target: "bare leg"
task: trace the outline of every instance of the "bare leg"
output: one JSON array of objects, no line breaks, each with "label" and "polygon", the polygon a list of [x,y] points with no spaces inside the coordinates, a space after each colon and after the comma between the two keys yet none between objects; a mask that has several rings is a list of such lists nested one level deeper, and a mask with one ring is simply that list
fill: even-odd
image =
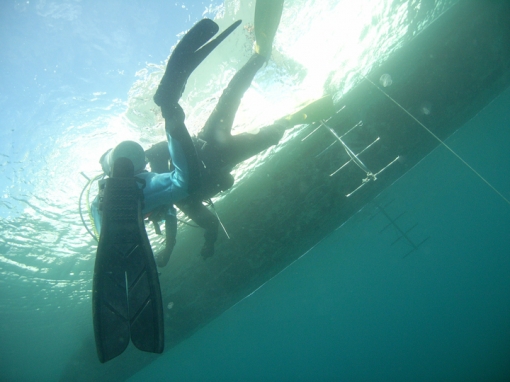
[{"label": "bare leg", "polygon": [[263,128],[256,134],[244,133],[232,136],[230,139],[230,143],[223,151],[223,160],[227,167],[232,169],[236,165],[253,156],[256,155],[272,146],[277,144],[283,136],[285,129],[285,125],[274,124]]},{"label": "bare leg", "polygon": [[267,59],[255,53],[248,61],[234,76],[220,98],[217,105],[210,116],[202,130],[198,135],[199,138],[204,140],[211,144],[220,144],[227,141],[231,134],[231,131],[235,116],[243,96],[250,86],[252,81],[259,69],[263,66]]}]

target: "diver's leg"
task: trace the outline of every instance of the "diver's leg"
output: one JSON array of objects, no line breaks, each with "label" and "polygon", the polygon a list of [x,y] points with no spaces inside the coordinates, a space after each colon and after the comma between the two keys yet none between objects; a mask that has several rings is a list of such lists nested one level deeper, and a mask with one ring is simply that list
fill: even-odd
[{"label": "diver's leg", "polygon": [[268,59],[258,54],[253,54],[246,64],[236,73],[229,83],[227,87],[223,92],[215,108],[198,136],[202,139],[210,143],[220,143],[225,142],[230,135],[235,116],[243,96],[250,86],[255,75]]},{"label": "diver's leg", "polygon": [[232,79],[222,95],[215,109],[209,118],[199,136],[202,139],[211,143],[215,141],[221,143],[223,139],[229,136],[231,131],[234,119],[242,97],[251,84],[254,77],[258,71],[271,56],[272,44],[279,25],[282,13],[284,0],[256,0],[255,11],[254,25],[256,41],[255,48],[255,52],[249,60]]},{"label": "diver's leg", "polygon": [[242,133],[229,137],[230,143],[223,149],[222,154],[225,164],[226,162],[231,169],[243,161],[265,150],[279,142],[288,126],[283,123],[275,123],[275,124],[261,128],[257,134]]},{"label": "diver's leg", "polygon": [[168,147],[172,163],[175,169],[174,175],[174,179],[181,184],[180,186],[187,189],[188,194],[192,194],[197,191],[200,185],[200,163],[193,143],[184,123],[185,115],[183,109],[177,104],[166,107],[162,107],[163,114],[165,117],[165,128],[168,141]]},{"label": "diver's leg", "polygon": [[231,136],[229,139],[229,144],[222,148],[222,160],[233,167],[246,159],[263,151],[273,145],[277,144],[282,137],[285,130],[299,124],[309,124],[329,118],[336,112],[332,97],[330,95],[326,95],[310,103],[294,113],[278,120],[272,125],[264,127],[256,134],[247,134],[247,133]]},{"label": "diver's leg", "polygon": [[204,235],[205,241],[200,253],[202,257],[206,258],[212,256],[214,253],[214,245],[217,239],[219,223],[217,218],[207,207],[203,205],[201,201],[196,198],[188,198],[176,204],[179,209],[201,227],[205,230]]}]

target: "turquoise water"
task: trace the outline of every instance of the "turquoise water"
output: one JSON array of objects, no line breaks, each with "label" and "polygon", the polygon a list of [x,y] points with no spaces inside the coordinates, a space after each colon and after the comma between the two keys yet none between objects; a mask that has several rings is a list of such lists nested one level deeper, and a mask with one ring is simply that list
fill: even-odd
[{"label": "turquoise water", "polygon": [[[148,367],[132,377],[130,381],[163,380],[202,381],[507,381],[510,374],[509,349],[510,247],[510,206],[443,147],[439,147],[343,225],[279,274],[189,339],[172,349]],[[498,174],[510,165],[510,154],[506,148],[510,139],[509,124],[510,88],[445,142],[490,179],[504,195],[510,195],[510,180]],[[381,212],[381,208],[393,219],[405,212],[394,226],[384,229],[390,220]],[[408,234],[409,240],[394,241],[416,224]],[[414,251],[412,246],[422,242]]]},{"label": "turquoise water", "polygon": [[[509,343],[509,234],[510,206],[441,146],[356,215],[265,285],[136,375],[131,380],[504,380],[510,373],[507,366]],[[151,100],[170,50],[182,32],[203,16],[215,17],[222,28],[241,17],[244,25],[192,75],[183,100],[191,131],[196,131],[206,119],[228,79],[249,57],[253,42],[249,27],[253,17],[253,2],[150,2],[11,1],[1,4],[2,44],[0,106],[2,113],[0,133],[0,288],[0,379],[8,381],[59,381],[64,370],[72,369],[80,345],[92,337],[91,286],[96,244],[81,226],[76,202],[85,181],[80,172],[93,177],[100,169],[97,160],[104,151],[123,139],[140,140],[145,147],[162,139],[161,117]],[[353,87],[369,69],[408,42],[456,1],[363,1],[359,2],[296,0],[286,4],[272,59],[245,97],[236,121],[236,131],[249,131],[292,111],[299,103],[321,96],[325,82],[335,89],[336,99]],[[508,198],[510,186],[505,170],[509,167],[508,132],[510,94],[508,90],[448,140],[448,144]],[[264,154],[239,167],[238,180],[266,158]],[[385,229],[388,219],[383,212],[392,218],[406,212],[399,224]],[[399,231],[416,225],[407,240],[397,240]],[[87,375],[75,375],[75,380],[87,380]]]}]

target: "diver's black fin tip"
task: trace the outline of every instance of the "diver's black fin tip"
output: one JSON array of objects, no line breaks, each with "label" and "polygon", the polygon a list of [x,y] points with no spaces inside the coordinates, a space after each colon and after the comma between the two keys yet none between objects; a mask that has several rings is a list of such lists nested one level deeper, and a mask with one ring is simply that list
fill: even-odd
[{"label": "diver's black fin tip", "polygon": [[224,39],[239,25],[238,21],[234,27],[233,24],[212,41],[211,39],[219,32],[219,27],[217,23],[210,19],[204,18],[196,23],[183,37],[173,50],[164,73],[163,77],[153,98],[155,103],[162,108],[178,102],[183,92],[188,78],[196,68],[214,49]]},{"label": "diver's black fin tip", "polygon": [[194,52],[193,56],[190,60],[192,71],[225,39],[240,25],[242,21],[238,20],[232,24],[214,39],[202,46],[195,52]]}]

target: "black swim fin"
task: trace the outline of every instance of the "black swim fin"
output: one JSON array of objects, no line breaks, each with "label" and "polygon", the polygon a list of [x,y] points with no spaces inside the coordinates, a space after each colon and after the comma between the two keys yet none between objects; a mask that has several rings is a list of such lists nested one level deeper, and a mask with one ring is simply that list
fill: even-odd
[{"label": "black swim fin", "polygon": [[241,24],[241,19],[235,22],[213,40],[208,42],[218,31],[219,27],[213,20],[207,19],[202,19],[191,28],[176,46],[169,60],[163,77],[154,96],[155,103],[162,108],[178,102],[184,90],[185,85],[190,75],[207,56],[229,35]]},{"label": "black swim fin", "polygon": [[141,215],[143,194],[134,175],[134,167],[129,159],[121,157],[113,164],[112,177],[106,179],[101,202],[102,216],[101,230],[96,256],[93,283],[93,320],[97,352],[100,362],[105,362],[121,354],[129,344],[130,339],[138,349],[149,352],[162,353],[164,348],[164,324],[161,292],[156,265]]}]

